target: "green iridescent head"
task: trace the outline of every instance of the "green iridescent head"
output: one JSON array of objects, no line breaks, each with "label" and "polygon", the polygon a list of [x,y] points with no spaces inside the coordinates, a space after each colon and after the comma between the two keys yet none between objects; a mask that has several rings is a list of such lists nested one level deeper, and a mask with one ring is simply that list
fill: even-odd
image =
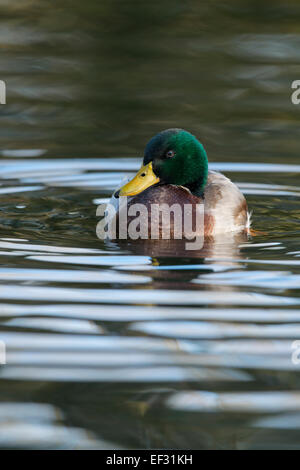
[{"label": "green iridescent head", "polygon": [[159,178],[161,183],[178,185],[187,187],[195,194],[200,194],[206,185],[208,173],[208,162],[206,153],[203,146],[194,135],[182,129],[169,129],[161,132],[152,138],[146,146],[144,156],[144,166],[152,161],[153,172]]},{"label": "green iridescent head", "polygon": [[192,134],[182,129],[169,129],[159,133],[150,140],[146,146],[144,154],[143,166],[132,180],[120,189],[118,193],[121,196],[133,196],[142,192],[151,186],[159,184],[171,184],[188,188],[194,195],[201,196],[207,181],[208,173],[208,165],[207,156],[203,146]]}]

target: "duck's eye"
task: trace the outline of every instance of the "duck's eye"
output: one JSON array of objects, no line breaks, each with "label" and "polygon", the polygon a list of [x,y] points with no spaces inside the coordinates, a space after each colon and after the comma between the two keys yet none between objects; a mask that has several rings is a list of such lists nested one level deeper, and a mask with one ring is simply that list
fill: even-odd
[{"label": "duck's eye", "polygon": [[169,158],[173,158],[175,156],[175,152],[172,150],[170,150],[166,152],[166,157]]}]

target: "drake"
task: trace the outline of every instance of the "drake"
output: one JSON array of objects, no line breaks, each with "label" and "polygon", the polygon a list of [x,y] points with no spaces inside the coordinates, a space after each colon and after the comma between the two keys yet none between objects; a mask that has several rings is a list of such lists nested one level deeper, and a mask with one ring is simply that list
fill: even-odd
[{"label": "drake", "polygon": [[[250,220],[246,201],[242,193],[232,181],[223,175],[208,169],[208,161],[205,149],[195,136],[182,129],[169,129],[161,132],[152,138],[146,146],[142,166],[134,178],[114,193],[113,198],[128,197],[129,205],[136,204],[143,204],[150,208],[154,204],[161,204],[166,203],[170,205],[177,203],[182,207],[186,204],[192,204],[193,209],[198,204],[204,204],[204,236],[211,236],[231,232],[248,232],[250,227]],[[175,227],[171,227],[171,236]],[[173,219],[169,222],[172,226]]]}]

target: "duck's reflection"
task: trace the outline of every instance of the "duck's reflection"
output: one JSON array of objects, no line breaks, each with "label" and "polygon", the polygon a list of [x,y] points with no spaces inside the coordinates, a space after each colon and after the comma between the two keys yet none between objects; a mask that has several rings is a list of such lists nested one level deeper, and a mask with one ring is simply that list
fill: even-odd
[{"label": "duck's reflection", "polygon": [[[218,270],[227,270],[243,268],[241,261],[243,257],[240,250],[240,245],[248,241],[249,237],[246,233],[230,233],[215,237],[205,238],[203,246],[200,250],[190,250],[186,249],[186,240],[147,240],[123,241],[113,242],[116,246],[134,255],[148,256],[152,258],[152,266],[135,267],[131,266],[127,270],[134,271],[147,270],[152,279],[152,288],[158,289],[169,288],[171,289],[214,290],[216,286],[207,282],[204,286],[191,282],[199,276]],[[230,291],[235,290],[234,286],[218,286],[218,290]]]},{"label": "duck's reflection", "polygon": [[150,239],[144,240],[139,239],[134,241],[128,240],[122,240],[114,241],[114,245],[135,255],[142,255],[152,257],[155,264],[165,263],[166,260],[171,263],[172,259],[174,264],[179,264],[184,261],[188,263],[189,259],[191,262],[219,263],[220,261],[233,264],[235,260],[241,256],[239,245],[248,241],[249,236],[246,232],[240,233],[228,233],[213,237],[206,237],[203,241],[201,249],[197,250],[191,249],[187,249],[187,240],[165,240],[161,239],[157,240]]}]

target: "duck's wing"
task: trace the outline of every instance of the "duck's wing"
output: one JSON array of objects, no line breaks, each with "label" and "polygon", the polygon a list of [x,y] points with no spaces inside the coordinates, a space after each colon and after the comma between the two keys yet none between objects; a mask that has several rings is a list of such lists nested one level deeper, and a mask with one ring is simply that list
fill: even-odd
[{"label": "duck's wing", "polygon": [[236,231],[248,230],[250,225],[250,219],[246,199],[237,186],[228,178],[222,174],[214,171],[209,171],[208,180],[204,192],[205,214],[210,217],[213,222],[212,233],[213,234]]}]

